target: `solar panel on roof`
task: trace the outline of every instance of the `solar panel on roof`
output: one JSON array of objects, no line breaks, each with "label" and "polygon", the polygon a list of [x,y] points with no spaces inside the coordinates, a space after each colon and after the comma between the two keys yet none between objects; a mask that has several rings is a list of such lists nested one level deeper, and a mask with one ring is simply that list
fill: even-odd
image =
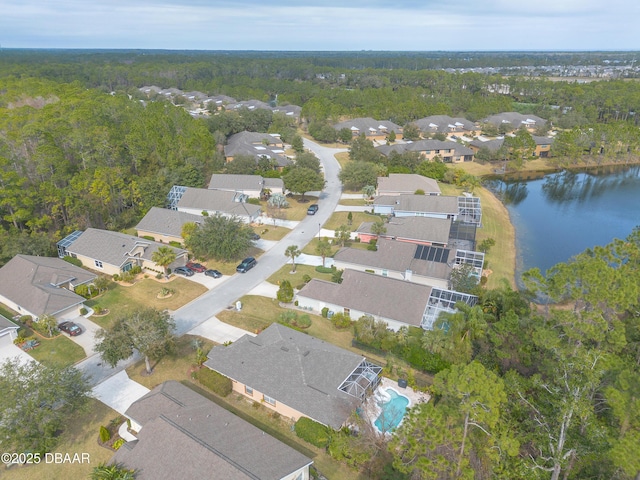
[{"label": "solar panel on roof", "polygon": [[441,247],[428,246],[424,245],[418,245],[414,254],[414,258],[417,259],[440,263],[446,263],[448,259],[449,255],[449,250]]}]

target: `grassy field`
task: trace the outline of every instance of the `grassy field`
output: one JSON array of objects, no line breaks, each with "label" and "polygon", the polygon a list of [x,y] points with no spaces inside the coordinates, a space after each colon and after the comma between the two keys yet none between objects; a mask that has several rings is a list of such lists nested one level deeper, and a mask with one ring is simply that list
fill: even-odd
[{"label": "grassy field", "polygon": [[14,466],[6,471],[3,466],[1,477],[5,480],[32,480],[41,479],[56,480],[87,479],[93,468],[102,462],[108,462],[112,456],[114,452],[103,447],[98,444],[99,426],[107,426],[111,420],[117,418],[119,414],[96,399],[89,399],[87,407],[83,410],[75,413],[65,425],[58,446],[52,451],[66,454],[85,453],[89,455],[90,464],[58,464],[41,462],[40,464],[22,467]]},{"label": "grassy field", "polygon": [[[149,278],[143,279],[130,286],[124,286],[120,284],[111,284],[107,292],[85,303],[91,307],[99,306],[109,310],[109,314],[104,316],[92,316],[91,320],[103,327],[108,327],[114,318],[124,311],[140,308],[153,307],[153,308],[175,310],[193,300],[207,291],[206,287],[178,276],[172,276],[168,282],[160,282],[155,279]],[[172,296],[165,298],[157,298],[164,286],[175,291]],[[233,268],[235,274],[235,264],[235,262]]]},{"label": "grassy field", "polygon": [[351,206],[367,206],[369,205],[364,198],[360,198],[362,199],[341,199],[339,202],[340,205]]},{"label": "grassy field", "polygon": [[40,343],[37,347],[27,352],[37,361],[44,364],[66,366],[72,365],[86,357],[86,354],[83,348],[62,334],[50,339],[35,334],[36,337]]},{"label": "grassy field", "polygon": [[351,161],[349,157],[349,153],[347,152],[342,152],[335,154],[335,157],[342,169],[349,162]]}]

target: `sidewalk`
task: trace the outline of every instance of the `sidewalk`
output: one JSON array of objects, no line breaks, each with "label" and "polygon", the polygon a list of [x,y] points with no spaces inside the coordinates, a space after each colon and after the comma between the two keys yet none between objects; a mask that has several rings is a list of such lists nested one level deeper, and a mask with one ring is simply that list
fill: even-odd
[{"label": "sidewalk", "polygon": [[113,409],[122,414],[129,408],[131,404],[149,392],[149,389],[130,379],[124,369],[96,386],[92,391],[94,397]]}]

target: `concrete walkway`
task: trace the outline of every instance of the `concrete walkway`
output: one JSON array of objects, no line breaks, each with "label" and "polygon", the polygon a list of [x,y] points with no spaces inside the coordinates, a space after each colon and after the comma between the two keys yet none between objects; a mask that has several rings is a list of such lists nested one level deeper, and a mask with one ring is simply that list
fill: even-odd
[{"label": "concrete walkway", "polygon": [[342,211],[363,212],[367,211],[371,211],[372,207],[373,206],[359,206],[341,205],[337,205],[335,209],[336,212]]},{"label": "concrete walkway", "polygon": [[149,392],[149,389],[130,379],[124,369],[96,386],[92,389],[93,396],[111,408],[122,414],[129,408],[131,404]]}]

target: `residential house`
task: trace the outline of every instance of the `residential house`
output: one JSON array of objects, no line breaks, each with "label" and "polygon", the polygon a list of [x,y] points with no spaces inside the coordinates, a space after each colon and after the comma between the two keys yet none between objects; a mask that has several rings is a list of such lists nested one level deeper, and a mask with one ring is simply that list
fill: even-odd
[{"label": "residential house", "polygon": [[273,163],[274,168],[281,170],[292,163],[290,159],[285,155],[284,144],[280,137],[272,134],[243,131],[229,137],[224,148],[225,159],[227,163],[231,162],[236,157],[240,155],[251,156],[255,158],[256,163],[262,159],[267,159]]},{"label": "residential house", "polygon": [[452,117],[445,115],[432,115],[434,116],[425,117],[412,122],[414,124],[419,128],[423,136],[428,136],[437,133],[445,134],[449,137],[454,136],[459,136],[471,133],[479,130],[473,122],[461,117]]},{"label": "residential house", "polygon": [[[59,256],[67,255],[81,260],[84,266],[109,275],[119,274],[130,270],[135,266],[155,272],[163,272],[163,267],[157,265],[152,259],[154,253],[158,248],[167,246],[160,243],[144,239],[139,237],[111,231],[92,228],[89,228],[83,232],[74,232],[74,238],[67,237],[59,243]],[[176,253],[176,260],[168,267],[172,269],[178,266],[184,266],[189,258],[186,250],[173,247],[169,247]],[[61,249],[60,243],[64,243],[65,248]]]},{"label": "residential house", "polygon": [[298,121],[301,116],[302,107],[295,105],[279,105],[271,108],[274,114],[279,113],[283,114],[287,117],[291,117],[296,119]]},{"label": "residential house", "polygon": [[75,286],[93,283],[97,275],[84,269],[71,264],[59,258],[43,257],[18,254],[0,269],[0,302],[22,315],[31,315],[35,320],[44,315],[52,315],[59,319],[77,317],[85,299],[74,292]]},{"label": "residential house", "polygon": [[252,100],[241,101],[237,101],[234,103],[230,103],[226,105],[226,110],[240,110],[244,108],[251,111],[258,109],[271,110],[271,106],[267,103],[263,102],[259,100],[251,99]]},{"label": "residential house", "polygon": [[470,264],[474,269],[474,274],[479,282],[484,261],[484,254],[480,252],[469,251],[450,247],[431,246],[390,240],[382,238],[377,241],[377,250],[373,251],[351,248],[342,248],[334,256],[334,266],[338,269],[351,269],[397,279],[444,289],[449,288],[449,280],[451,272],[459,264]]},{"label": "residential house", "polygon": [[195,215],[175,210],[157,207],[152,207],[136,226],[137,236],[144,238],[151,239],[157,242],[164,243],[176,242],[181,244],[185,243],[182,237],[182,228],[187,223],[192,223],[201,224],[203,219],[201,215]]},{"label": "residential house", "polygon": [[[470,142],[469,146],[476,154],[481,148],[485,148],[493,153],[497,152],[502,146],[504,142],[504,137],[499,137],[491,140],[481,137]],[[535,143],[535,149],[533,152],[533,156],[543,158],[549,157],[554,138],[550,137],[539,136],[531,135]]]},{"label": "residential house", "polygon": [[440,195],[441,191],[436,180],[416,174],[398,174],[390,173],[388,177],[378,177],[376,195],[389,195],[412,194],[420,190],[426,195]]},{"label": "residential house", "polygon": [[210,97],[204,100],[203,102],[211,112],[223,110],[227,105],[237,103],[236,99],[225,95],[215,95],[217,96]]},{"label": "residential house", "polygon": [[309,458],[179,382],[168,381],[156,387],[129,407],[125,413],[130,420],[136,439],[125,443],[115,452],[111,464],[122,464],[127,468],[136,470],[136,480],[214,478],[229,480],[306,480],[310,478],[309,468],[313,461]]},{"label": "residential house", "polygon": [[474,160],[473,151],[469,148],[459,143],[452,141],[428,140],[420,140],[415,142],[399,143],[388,145],[383,145],[375,148],[384,156],[389,157],[393,151],[400,154],[407,152],[418,152],[425,160],[432,161],[438,160],[447,163],[457,163],[470,162]]},{"label": "residential house", "polygon": [[335,429],[341,428],[350,416],[361,403],[366,393],[378,384],[381,367],[370,363],[364,357],[277,323],[273,324],[254,337],[247,334],[229,346],[216,346],[210,352],[204,365],[233,380],[233,391],[254,400],[292,420],[307,417]]},{"label": "residential house", "polygon": [[373,222],[365,222],[360,225],[356,231],[356,235],[360,238],[361,242],[367,243],[373,239],[382,238],[418,244],[446,247],[449,241],[452,220],[441,218],[412,216],[414,217],[392,217],[384,225],[386,232],[378,235],[372,232]]},{"label": "residential house", "polygon": [[398,125],[389,121],[381,121],[368,117],[366,118],[357,118],[338,123],[332,126],[335,130],[339,131],[345,128],[351,130],[353,138],[364,134],[366,138],[372,141],[385,141],[389,135],[393,130],[398,140],[402,138],[402,128]]},{"label": "residential house", "polygon": [[245,194],[251,198],[260,198],[269,193],[284,193],[284,184],[281,178],[266,178],[259,175],[223,174],[213,174],[207,189],[214,190],[230,191]]},{"label": "residential house", "polygon": [[444,311],[451,312],[455,311],[455,305],[459,300],[472,305],[478,301],[475,296],[440,288],[361,271],[346,269],[343,273],[341,284],[323,280],[313,279],[302,288],[295,297],[299,306],[318,312],[327,307],[331,313],[342,312],[355,320],[365,315],[386,322],[389,328],[398,331],[401,327],[412,326],[430,329],[440,313]]},{"label": "residential house", "polygon": [[395,196],[380,196],[375,198],[373,204],[374,213],[381,215],[392,215],[396,217],[403,217],[416,216],[448,219],[481,225],[481,208],[479,198],[470,196],[435,196],[402,194]]},{"label": "residential house", "polygon": [[509,130],[516,130],[520,128],[524,128],[531,132],[532,132],[539,128],[547,125],[547,121],[538,116],[527,114],[523,114],[516,112],[505,112],[494,115],[492,115],[482,120],[481,123],[488,123],[493,125],[500,129],[501,125],[507,125]]},{"label": "residential house", "polygon": [[5,317],[0,314],[0,349],[5,345],[11,343],[16,339],[18,335],[18,331],[20,327]]},{"label": "residential house", "polygon": [[228,217],[236,217],[247,223],[252,223],[258,218],[261,212],[261,206],[247,203],[248,197],[246,194],[232,191],[214,190],[188,187],[174,186],[170,192],[169,197],[170,208],[175,209],[179,211],[202,216],[204,211],[209,216],[219,214]]}]

